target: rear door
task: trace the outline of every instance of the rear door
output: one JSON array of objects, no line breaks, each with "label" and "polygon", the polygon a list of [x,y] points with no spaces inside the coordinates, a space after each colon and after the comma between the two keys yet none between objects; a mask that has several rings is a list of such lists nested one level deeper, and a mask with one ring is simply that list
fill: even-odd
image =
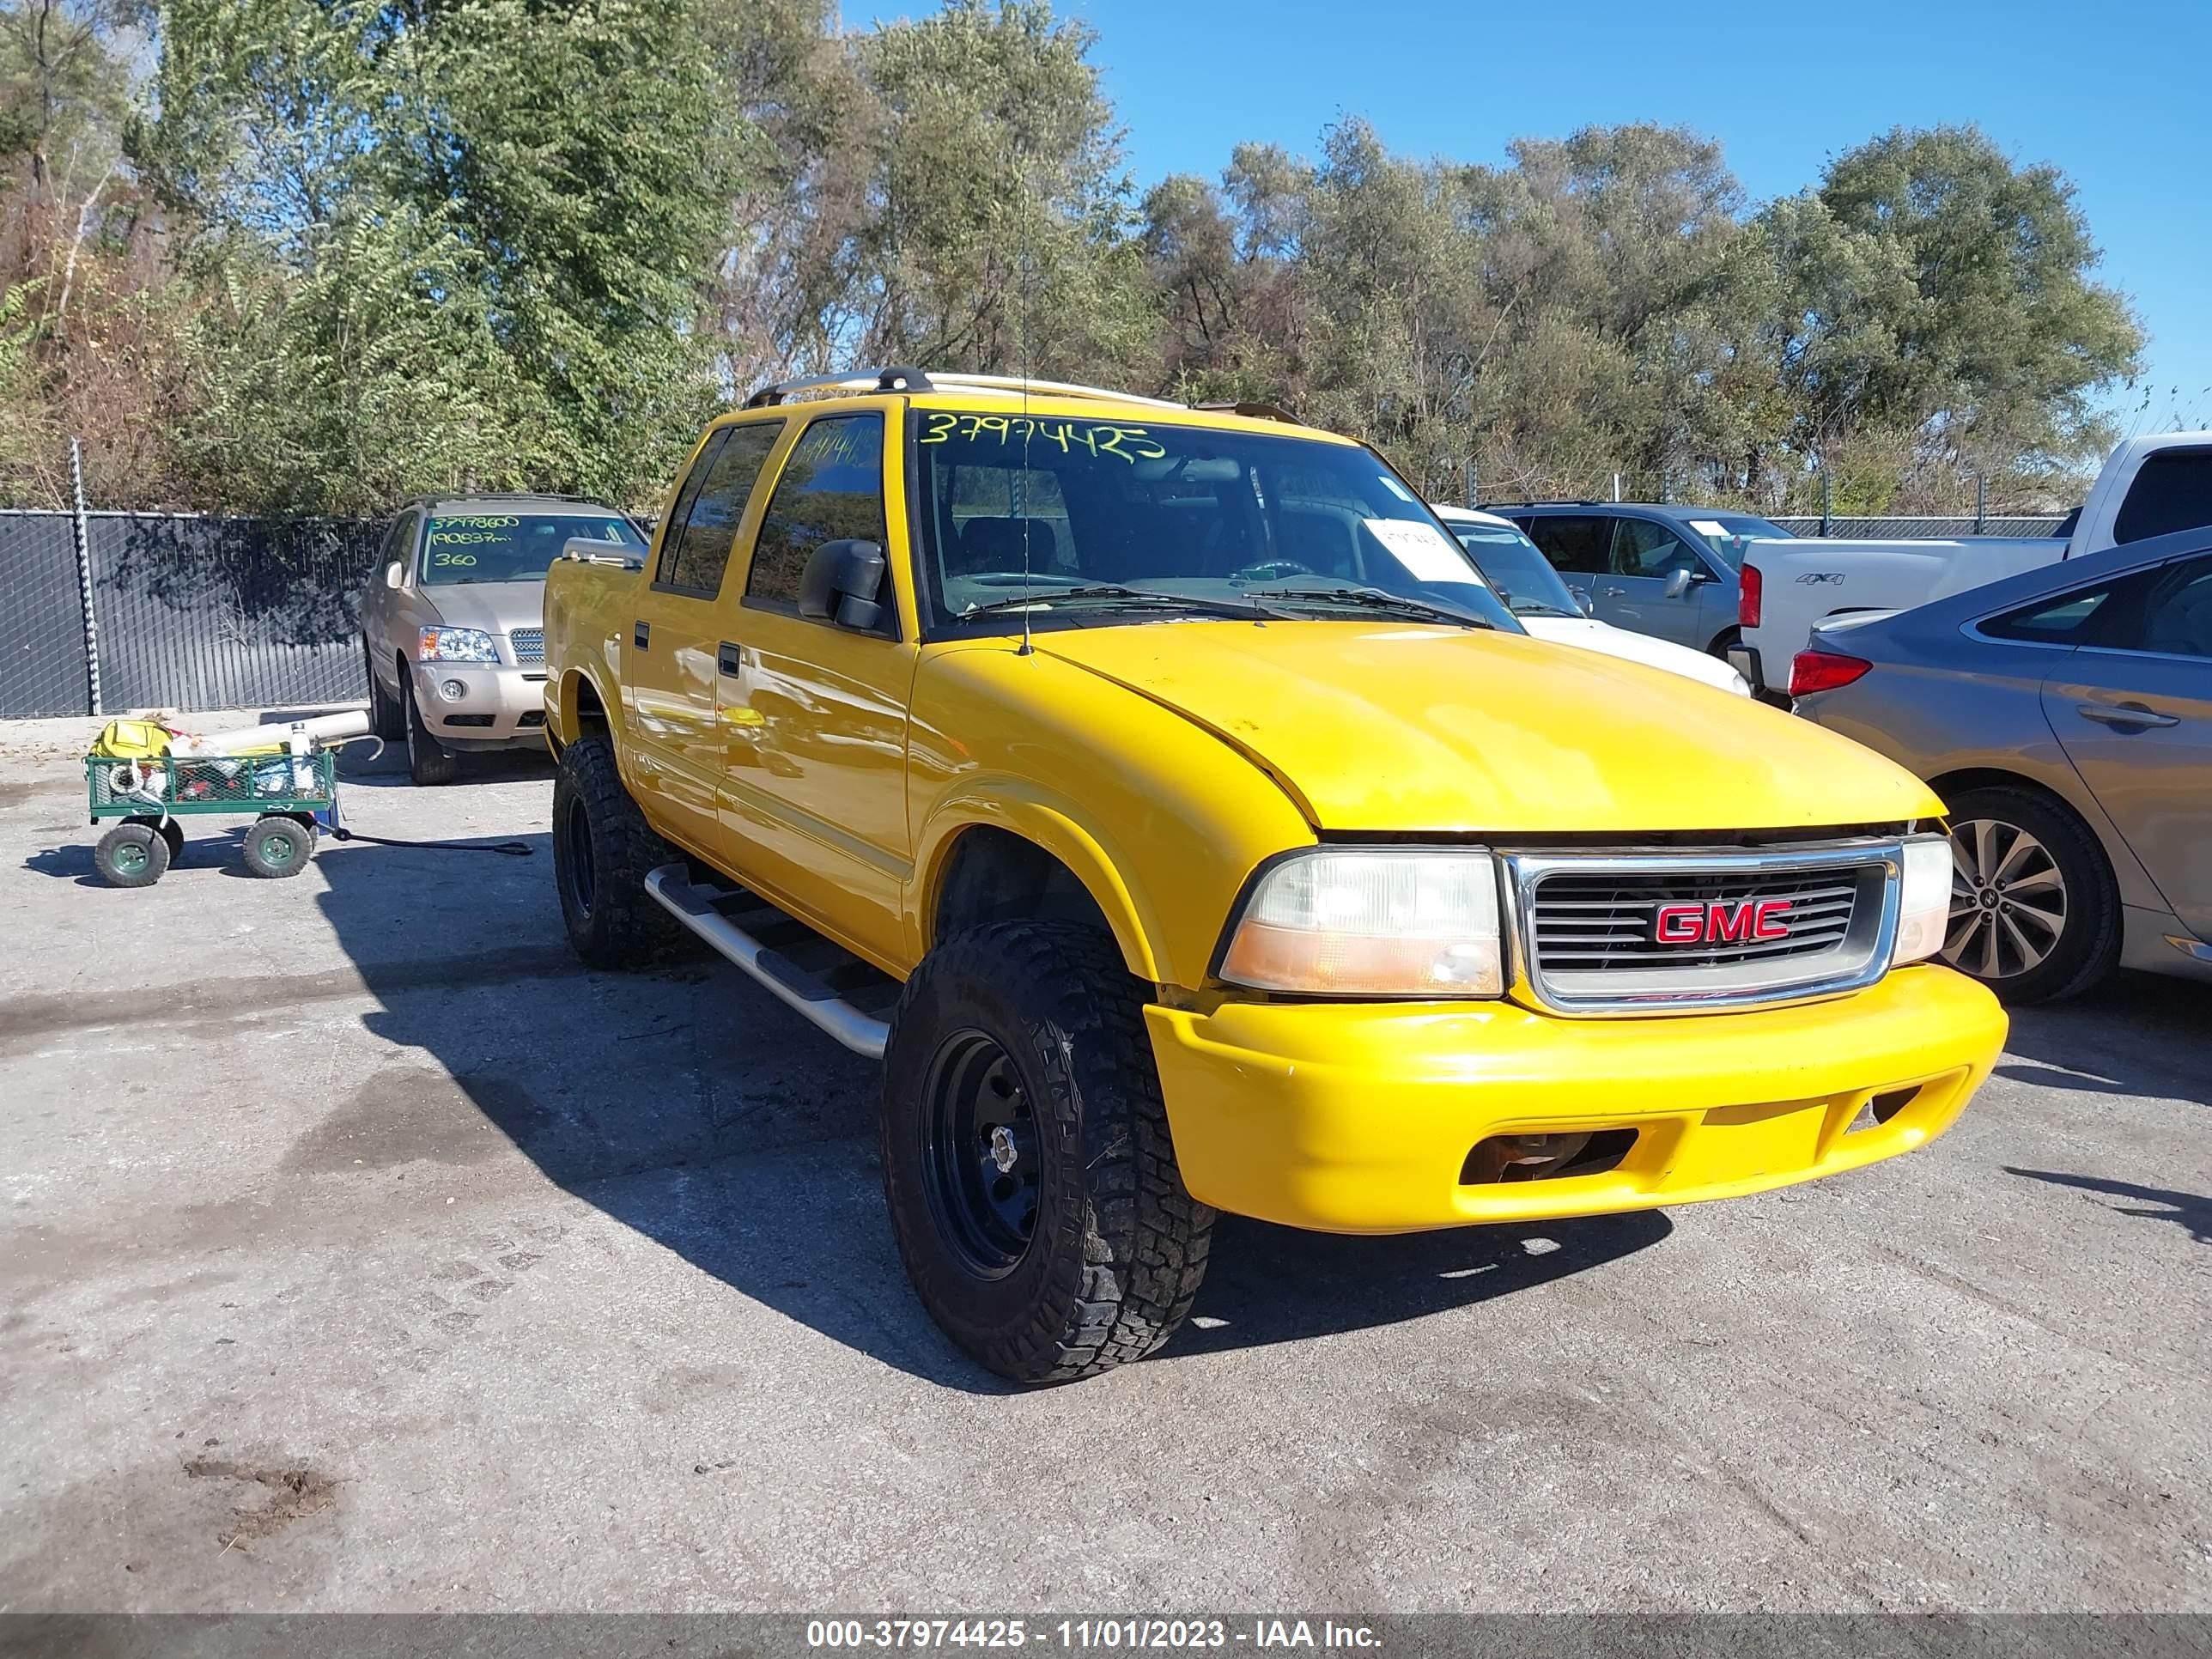
[{"label": "rear door", "polygon": [[1569,586],[1595,606],[1599,585],[1610,574],[1609,554],[1612,530],[1610,519],[1595,514],[1552,514],[1546,513],[1513,520],[1536,544]]},{"label": "rear door", "polygon": [[626,653],[625,680],[640,784],[656,800],[655,817],[665,832],[696,853],[711,856],[720,836],[718,799],[724,756],[718,708],[722,649],[737,604],[734,582],[728,580],[732,550],[754,490],[787,422],[778,418],[716,428],[707,436],[686,474],[653,551],[649,584],[641,588]]},{"label": "rear door", "polygon": [[[1702,592],[1698,579],[1707,574],[1705,559],[1672,528],[1656,520],[1625,516],[1613,520],[1607,574],[1597,585],[1599,619],[1626,629],[1701,649],[1705,641],[1698,635]],[[1688,572],[1692,580],[1677,597],[1667,597],[1668,582],[1679,572]]]},{"label": "rear door", "polygon": [[2185,925],[2201,939],[2212,939],[2212,553],[2198,553],[2123,578],[2099,609],[2081,646],[2043,686],[2044,710],[2068,757]]}]

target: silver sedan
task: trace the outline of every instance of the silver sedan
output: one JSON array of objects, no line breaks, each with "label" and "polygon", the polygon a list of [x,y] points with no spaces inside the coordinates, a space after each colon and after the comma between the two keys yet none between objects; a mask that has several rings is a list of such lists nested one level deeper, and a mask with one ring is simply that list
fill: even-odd
[{"label": "silver sedan", "polygon": [[2212,979],[2212,526],[2139,542],[2085,558],[2058,562],[1903,613],[1836,618],[1819,629],[1792,667],[1796,712],[1891,756],[1929,781],[1948,805],[1956,871],[1946,958],[2015,1003],[2078,994],[2121,966]]}]

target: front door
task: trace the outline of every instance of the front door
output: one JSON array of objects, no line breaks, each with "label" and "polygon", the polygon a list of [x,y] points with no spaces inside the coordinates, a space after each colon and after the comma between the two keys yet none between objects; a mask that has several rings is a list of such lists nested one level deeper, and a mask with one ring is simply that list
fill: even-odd
[{"label": "front door", "polygon": [[907,712],[919,653],[900,622],[896,573],[887,576],[882,629],[863,632],[799,614],[799,580],[811,555],[825,542],[851,538],[876,542],[896,562],[886,534],[886,454],[897,454],[897,437],[884,409],[817,416],[791,447],[757,532],[734,626],[735,659],[722,679],[726,756],[720,805],[726,834],[744,847],[746,864],[799,912],[830,927],[887,967],[902,967],[907,945],[900,902],[913,863],[906,805]]},{"label": "front door", "polygon": [[[1700,579],[1707,574],[1701,557],[1668,526],[1653,520],[1621,516],[1613,521],[1608,574],[1598,582],[1598,618],[1620,628],[1702,649],[1705,641],[1698,635]],[[1691,582],[1671,598],[1668,593],[1669,581],[1680,573],[1687,573]]]},{"label": "front door", "polygon": [[734,543],[751,494],[786,422],[775,419],[719,428],[710,433],[691,463],[653,548],[652,580],[639,593],[626,650],[626,680],[638,787],[656,801],[655,817],[672,839],[711,859],[721,834],[718,803],[723,758],[718,704],[721,648],[736,604],[721,594]]},{"label": "front door", "polygon": [[2106,601],[2086,642],[2043,686],[2044,709],[2069,760],[2165,896],[2173,913],[2201,939],[2212,939],[2212,555],[2198,555],[2145,570],[2124,580]]}]

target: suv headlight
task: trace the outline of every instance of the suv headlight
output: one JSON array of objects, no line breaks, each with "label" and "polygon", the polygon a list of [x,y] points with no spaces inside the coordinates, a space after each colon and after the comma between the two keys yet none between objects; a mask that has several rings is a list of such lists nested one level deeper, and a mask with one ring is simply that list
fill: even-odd
[{"label": "suv headlight", "polygon": [[493,636],[483,629],[447,627],[424,627],[420,629],[418,661],[448,661],[496,664],[500,660]]},{"label": "suv headlight", "polygon": [[1941,951],[1949,929],[1954,881],[1953,852],[1947,836],[1931,836],[1906,840],[1903,847],[1899,925],[1892,962],[1895,966],[1925,959]]},{"label": "suv headlight", "polygon": [[1254,989],[1334,995],[1452,999],[1499,996],[1504,991],[1496,863],[1488,854],[1438,850],[1377,850],[1323,848],[1285,857],[1267,870],[1253,887],[1221,960],[1220,978]]}]

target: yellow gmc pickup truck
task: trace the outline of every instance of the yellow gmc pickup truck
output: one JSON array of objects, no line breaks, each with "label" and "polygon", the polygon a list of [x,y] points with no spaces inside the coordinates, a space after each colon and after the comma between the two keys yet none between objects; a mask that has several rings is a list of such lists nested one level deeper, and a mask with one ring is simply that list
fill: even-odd
[{"label": "yellow gmc pickup truck", "polygon": [[1735,1196],[1856,1167],[1922,1145],[1948,1126],[1994,1061],[2006,1024],[1990,994],[1937,963],[1954,887],[1940,800],[1901,769],[1811,724],[1662,672],[1528,637],[1413,489],[1371,449],[1260,407],[1199,409],[1060,384],[895,369],[766,388],[708,429],[664,508],[648,553],[573,542],[550,575],[544,606],[557,891],[574,947],[593,967],[643,964],[696,934],[841,1042],[883,1061],[882,1164],[893,1230],[921,1301],[951,1337],[987,1367],[1029,1382],[1076,1378],[1152,1352],[1188,1314],[1218,1210],[1348,1233],[1567,1217]]}]

